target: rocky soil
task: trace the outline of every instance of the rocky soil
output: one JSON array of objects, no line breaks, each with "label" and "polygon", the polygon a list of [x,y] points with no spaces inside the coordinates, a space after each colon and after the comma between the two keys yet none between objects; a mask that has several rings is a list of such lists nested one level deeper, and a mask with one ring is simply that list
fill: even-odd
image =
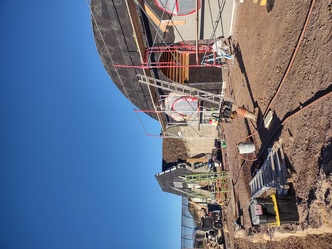
[{"label": "rocky soil", "polygon": [[[227,166],[233,179],[236,205],[230,205],[226,208],[227,216],[226,223],[227,227],[226,236],[230,248],[314,248],[332,248],[332,178],[330,177],[332,168],[332,49],[331,45],[332,15],[332,2],[327,0],[277,1],[269,0],[267,6],[261,6],[250,0],[245,0],[241,3],[237,3],[234,31],[231,41],[236,63],[228,65],[226,69],[227,94],[234,99],[236,104],[253,111],[255,108],[259,110],[257,123],[236,116],[230,124],[221,123],[221,127],[227,144],[225,152]],[[300,218],[300,222],[275,228],[264,226],[252,227],[248,210],[250,195],[249,182],[255,171],[265,159],[267,148],[272,146],[273,141],[282,141],[291,180],[296,196]],[[180,141],[164,139],[163,146],[163,158],[169,162],[185,159],[185,149]],[[255,143],[256,152],[251,161],[238,154],[237,144],[242,141],[251,141]],[[269,128],[265,129],[261,122],[269,110],[274,111],[274,117]],[[244,225],[242,230],[235,226],[234,222],[239,212],[243,214]]]},{"label": "rocky soil", "polygon": [[[226,160],[233,179],[237,179],[235,187],[236,213],[243,212],[244,222],[244,229],[235,232],[233,209],[229,205],[227,218],[229,243],[232,248],[313,248],[332,248],[332,215],[331,210],[332,204],[331,185],[332,153],[332,75],[331,71],[332,61],[331,33],[332,21],[332,2],[327,0],[315,1],[268,1],[268,6],[261,6],[248,0],[237,5],[235,28],[232,44],[236,59],[235,64],[228,67],[228,95],[233,97],[238,106],[243,106],[252,111],[257,107],[259,111],[257,123],[238,117],[229,124],[222,124],[227,143]],[[277,140],[282,141],[285,154],[297,201],[300,218],[299,223],[275,228],[266,227],[252,228],[248,210],[250,196],[248,184],[256,168],[260,166],[265,159],[266,151]],[[246,160],[237,153],[237,144],[242,141],[253,141],[256,146],[256,155],[254,161]],[[269,129],[263,128],[262,121],[270,109],[275,113]],[[308,16],[311,5],[313,11]]]}]

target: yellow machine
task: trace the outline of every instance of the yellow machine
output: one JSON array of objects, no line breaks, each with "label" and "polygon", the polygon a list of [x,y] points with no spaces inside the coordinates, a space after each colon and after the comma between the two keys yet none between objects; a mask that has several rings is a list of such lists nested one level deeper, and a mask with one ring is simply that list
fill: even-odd
[{"label": "yellow machine", "polygon": [[265,198],[253,198],[250,203],[250,212],[252,223],[253,225],[268,224],[272,226],[279,226],[286,223],[299,222],[299,215],[297,209],[295,197],[291,195],[277,195],[273,193],[269,196]]}]

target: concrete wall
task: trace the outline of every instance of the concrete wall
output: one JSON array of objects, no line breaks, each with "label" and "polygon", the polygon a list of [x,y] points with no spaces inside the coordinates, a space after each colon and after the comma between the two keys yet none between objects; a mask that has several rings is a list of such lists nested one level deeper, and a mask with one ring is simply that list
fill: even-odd
[{"label": "concrete wall", "polygon": [[192,157],[202,153],[211,153],[213,148],[215,147],[215,139],[219,136],[218,132],[217,127],[210,124],[200,124],[196,121],[192,121],[187,125],[179,126],[181,125],[170,127],[166,130],[167,136],[178,137],[179,139],[183,139],[187,149],[187,156]]},{"label": "concrete wall", "polygon": [[[222,36],[229,37],[232,33],[232,25],[234,12],[236,5],[236,0],[217,1],[215,0],[205,0],[204,3],[205,4],[203,13],[201,8],[199,11],[199,19],[203,19],[204,28],[202,32],[199,33],[199,39],[211,39]],[[173,16],[171,19],[175,21],[186,20],[186,24],[182,25],[177,25],[176,29],[179,30],[179,35],[175,29],[175,41],[175,42],[182,41],[182,39],[189,40],[196,40],[196,20],[197,16],[196,12],[192,13],[192,14],[184,16]],[[213,37],[213,32],[215,30],[215,37]],[[201,20],[199,20],[199,24],[201,24]],[[198,30],[201,30],[200,25]],[[219,17],[219,23],[217,21]]]}]

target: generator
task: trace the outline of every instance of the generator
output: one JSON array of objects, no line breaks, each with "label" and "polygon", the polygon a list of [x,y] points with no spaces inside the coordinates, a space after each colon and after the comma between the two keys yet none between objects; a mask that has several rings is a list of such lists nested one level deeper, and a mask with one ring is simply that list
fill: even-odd
[{"label": "generator", "polygon": [[277,195],[273,192],[271,195],[265,198],[252,198],[250,204],[249,208],[251,219],[253,225],[269,224],[271,226],[280,226],[281,224],[297,222],[299,221],[299,216],[296,203],[295,196],[291,195]]}]

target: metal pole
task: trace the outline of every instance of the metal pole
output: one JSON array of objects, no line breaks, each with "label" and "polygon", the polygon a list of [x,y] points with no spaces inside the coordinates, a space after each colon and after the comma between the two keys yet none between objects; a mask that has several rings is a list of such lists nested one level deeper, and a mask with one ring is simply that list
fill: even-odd
[{"label": "metal pole", "polygon": [[199,63],[198,48],[198,38],[199,22],[199,15],[198,6],[199,0],[196,0],[196,65],[200,64]]}]

